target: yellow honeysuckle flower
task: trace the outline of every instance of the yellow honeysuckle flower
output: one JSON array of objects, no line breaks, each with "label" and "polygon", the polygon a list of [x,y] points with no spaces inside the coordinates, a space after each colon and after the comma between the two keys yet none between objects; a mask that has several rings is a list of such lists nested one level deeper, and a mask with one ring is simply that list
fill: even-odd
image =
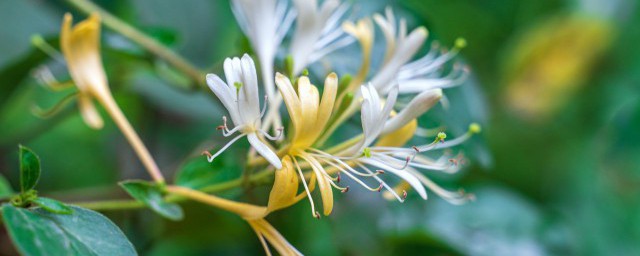
[{"label": "yellow honeysuckle flower", "polygon": [[97,13],[91,14],[89,18],[72,27],[72,15],[67,13],[64,17],[60,37],[61,50],[67,63],[68,69],[75,84],[79,91],[79,108],[84,120],[90,128],[98,129],[103,126],[103,121],[93,103],[93,98],[101,103],[125,136],[134,149],[144,166],[156,182],[163,183],[164,179],[157,165],[145,146],[116,103],[109,89],[106,74],[100,57],[100,18]]},{"label": "yellow honeysuckle flower", "polygon": [[318,89],[310,83],[308,77],[303,76],[298,79],[298,94],[295,90],[289,79],[280,73],[276,73],[276,83],[282,94],[292,121],[294,128],[294,133],[292,141],[292,150],[308,148],[316,141],[323,131],[329,120],[329,118],[333,110],[337,91],[338,80],[336,73],[332,73],[325,79],[324,90],[321,101],[320,99]]},{"label": "yellow honeysuckle flower", "polygon": [[92,101],[94,97],[98,98],[103,97],[110,97],[111,94],[108,87],[106,75],[102,64],[99,50],[100,46],[100,19],[97,14],[93,14],[87,19],[72,27],[72,15],[66,14],[63,21],[60,37],[60,45],[70,73],[80,93],[78,100],[80,111],[85,122],[91,127],[95,129],[99,129],[103,127],[104,122],[97,111]]},{"label": "yellow honeysuckle flower", "polygon": [[357,39],[361,47],[362,57],[361,65],[360,69],[355,77],[351,81],[347,87],[346,91],[352,91],[357,89],[357,87],[363,84],[369,71],[371,59],[371,52],[373,47],[374,37],[374,29],[372,21],[368,18],[365,18],[358,21],[355,24],[349,21],[345,22],[342,26],[343,30],[349,34]]},{"label": "yellow honeysuckle flower", "polygon": [[[280,90],[288,110],[291,120],[293,124],[294,132],[288,154],[298,170],[298,176],[302,181],[312,206],[312,216],[319,218],[320,215],[316,212],[310,193],[314,188],[308,185],[300,168],[296,157],[303,159],[310,165],[313,171],[312,180],[316,180],[321,193],[323,204],[324,214],[329,216],[333,207],[333,195],[331,185],[344,191],[347,189],[338,187],[333,181],[336,178],[327,178],[328,175],[321,164],[307,151],[314,150],[312,146],[325,129],[333,111],[337,92],[338,81],[336,73],[332,73],[328,75],[325,81],[322,98],[321,100],[319,94],[317,87],[311,84],[307,76],[300,77],[297,82],[297,93],[288,77],[278,73],[276,76],[276,84]],[[295,174],[289,174],[294,177]]]}]

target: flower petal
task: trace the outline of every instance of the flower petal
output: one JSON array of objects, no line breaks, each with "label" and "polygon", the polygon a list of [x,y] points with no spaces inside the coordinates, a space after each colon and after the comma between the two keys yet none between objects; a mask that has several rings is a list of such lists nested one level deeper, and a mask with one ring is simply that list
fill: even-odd
[{"label": "flower petal", "polygon": [[82,116],[85,123],[90,127],[94,129],[101,129],[104,124],[103,120],[94,105],[90,96],[86,95],[80,94],[78,98],[78,105]]},{"label": "flower petal", "polygon": [[292,85],[290,79],[280,73],[276,73],[276,84],[280,91],[283,98],[292,122],[294,127],[294,134],[299,134],[301,130],[302,122],[303,122],[301,114],[301,104],[297,94]]},{"label": "flower petal", "polygon": [[275,179],[269,196],[269,200],[267,208],[267,211],[270,212],[290,206],[297,202],[296,198],[299,184],[298,177],[296,170],[289,156],[285,156],[282,161],[283,168],[275,171]]},{"label": "flower petal", "polygon": [[255,133],[248,133],[247,136],[249,142],[258,153],[262,156],[272,165],[277,169],[281,169],[282,168],[282,164],[279,158],[269,146],[263,142],[258,137]]},{"label": "flower petal", "polygon": [[435,89],[422,92],[411,100],[409,104],[398,114],[393,117],[387,121],[382,132],[382,134],[390,133],[402,127],[409,122],[422,115],[432,107],[442,98],[443,94],[441,89]]},{"label": "flower petal", "polygon": [[206,80],[207,84],[214,94],[215,94],[225,107],[229,113],[233,122],[236,126],[244,124],[240,118],[239,114],[239,110],[237,109],[236,96],[236,92],[231,88],[215,74],[206,74]]}]

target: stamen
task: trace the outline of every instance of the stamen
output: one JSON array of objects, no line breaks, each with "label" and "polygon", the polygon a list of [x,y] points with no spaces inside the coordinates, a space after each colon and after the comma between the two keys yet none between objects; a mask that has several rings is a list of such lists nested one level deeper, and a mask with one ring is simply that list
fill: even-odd
[{"label": "stamen", "polygon": [[200,154],[203,155],[204,155],[208,157],[209,158],[213,155],[208,151],[204,151]]},{"label": "stamen", "polygon": [[241,134],[234,138],[230,141],[223,147],[217,152],[214,155],[208,156],[207,157],[208,162],[212,162],[215,157],[216,157],[223,152],[230,146],[239,139],[245,136],[247,134]]},{"label": "stamen", "polygon": [[277,134],[273,136],[268,134],[268,133],[263,130],[259,130],[259,132],[269,139],[273,141],[276,141],[281,139],[283,134],[284,127],[281,127],[277,129],[276,128]]},{"label": "stamen", "polygon": [[[390,193],[400,202],[404,202],[404,199],[400,198],[393,188],[392,188],[388,185],[380,178],[376,176],[372,176],[379,182],[380,182],[380,187],[378,188],[378,192],[380,192],[381,188],[384,187]],[[372,173],[372,171],[368,168],[362,164],[358,163],[359,167],[360,167],[364,170],[369,173]]]},{"label": "stamen", "polygon": [[396,165],[400,160],[390,156],[384,154],[378,153],[374,153],[375,157],[371,158],[376,161],[384,164],[395,169],[402,170],[406,169],[410,164],[411,162],[415,157],[417,153],[418,152],[414,151],[413,152],[411,156],[406,156],[405,159],[404,163],[399,167]]},{"label": "stamen", "polygon": [[266,112],[268,101],[268,97],[266,94],[264,97],[264,101],[262,109],[260,113],[260,118],[258,119],[262,119],[264,115]]},{"label": "stamen", "polygon": [[222,132],[224,137],[228,137],[232,135],[246,126],[244,125],[239,125],[241,126],[237,126],[230,130],[227,130],[229,129],[225,127]]},{"label": "stamen", "polygon": [[315,206],[309,189],[303,174],[299,165],[298,162],[294,156],[291,156],[296,167],[298,171],[299,176],[302,181],[310,203],[311,205],[312,216],[318,219],[320,219],[320,214],[315,210]]},{"label": "stamen", "polygon": [[355,171],[355,170],[343,162],[338,159],[331,159],[339,163],[345,167],[347,168],[345,169],[343,168],[330,161],[329,160],[324,158],[319,158],[324,161],[348,176],[362,186],[371,191],[375,191],[378,189],[374,188],[373,188],[366,184],[361,180],[357,178],[357,177],[350,173],[351,170],[351,172]]},{"label": "stamen", "polygon": [[349,189],[346,187],[342,187],[337,185],[331,180],[329,180],[330,184],[335,188],[343,192],[342,193],[346,192],[344,191]]},{"label": "stamen", "polygon": [[465,203],[474,199],[476,197],[472,194],[466,194],[464,190],[461,189],[455,192],[446,190],[435,183],[424,175],[414,170],[407,170],[418,178],[424,185],[442,198],[450,203],[457,205]]}]

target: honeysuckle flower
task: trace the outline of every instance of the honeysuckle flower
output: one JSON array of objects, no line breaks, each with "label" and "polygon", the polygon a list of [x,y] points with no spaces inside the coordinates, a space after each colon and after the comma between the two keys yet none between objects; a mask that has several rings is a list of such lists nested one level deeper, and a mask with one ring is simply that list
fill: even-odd
[{"label": "honeysuckle flower", "polygon": [[227,58],[224,62],[225,82],[214,74],[207,74],[206,81],[209,87],[222,103],[227,110],[235,127],[231,129],[227,126],[226,117],[223,117],[224,124],[218,128],[222,130],[223,136],[228,137],[236,133],[240,133],[219,150],[219,151],[212,155],[207,153],[209,163],[231,145],[242,137],[246,136],[252,147],[272,165],[277,169],[282,168],[282,164],[279,158],[269,145],[264,140],[265,137],[276,141],[282,134],[282,129],[280,129],[280,135],[272,136],[261,129],[261,119],[264,114],[267,102],[266,98],[261,112],[259,101],[258,81],[254,62],[250,56],[246,54],[241,58]]},{"label": "honeysuckle flower", "polygon": [[310,165],[313,171],[313,176],[311,180],[317,180],[317,184],[320,190],[325,215],[331,214],[333,206],[333,195],[331,186],[337,187],[333,180],[336,179],[330,177],[316,158],[308,152],[316,150],[311,147],[324,130],[329,120],[334,107],[338,83],[337,77],[335,73],[328,75],[324,84],[323,94],[321,99],[317,88],[309,82],[308,76],[301,76],[297,81],[297,93],[288,77],[278,73],[276,75],[276,84],[282,95],[294,128],[293,135],[288,153],[294,165],[298,171],[298,176],[302,182],[312,207],[312,215],[318,218],[321,216],[316,212],[314,203],[310,193],[313,189],[306,181],[298,163],[298,157]]},{"label": "honeysuckle flower", "polygon": [[270,99],[275,99],[274,74],[273,69],[275,56],[280,45],[296,16],[295,11],[289,9],[286,0],[232,0],[232,10],[242,30],[249,40],[257,56],[260,63],[262,79],[266,93]]},{"label": "honeysuckle flower", "polygon": [[[466,44],[465,39],[458,39],[452,49],[448,51],[440,51],[439,47],[435,42],[428,53],[416,60],[411,61],[427,39],[428,33],[427,28],[419,27],[408,33],[405,19],[396,20],[391,8],[387,8],[384,16],[376,13],[373,18],[375,22],[382,31],[386,42],[385,56],[379,69],[369,81],[374,85],[381,95],[387,95],[393,87],[398,85],[400,94],[406,94],[419,93],[431,89],[452,87],[460,84],[465,81],[468,71],[465,67],[456,64],[448,73],[442,73],[446,66]],[[363,50],[363,60],[359,75],[361,79],[352,84],[351,90],[355,90],[358,85],[364,82],[369,67],[371,42],[373,37],[373,29],[365,26],[369,19],[363,19],[357,27],[348,22],[342,25],[349,34],[358,39]]]},{"label": "honeysuckle flower", "polygon": [[157,165],[143,143],[122,112],[113,98],[109,88],[105,71],[100,57],[100,16],[95,12],[87,19],[72,27],[72,18],[71,14],[65,14],[60,35],[60,46],[70,74],[79,92],[78,96],[79,108],[85,122],[94,129],[100,129],[104,124],[93,103],[95,98],[105,109],[125,136],[147,170],[156,182],[163,183],[164,179]]},{"label": "honeysuckle flower", "polygon": [[108,87],[106,75],[102,63],[99,49],[100,45],[100,19],[97,14],[93,14],[87,19],[78,23],[75,27],[72,28],[72,16],[69,14],[65,14],[60,36],[60,46],[68,67],[69,72],[79,91],[78,100],[78,105],[83,118],[86,124],[92,128],[99,129],[103,127],[104,123],[93,102],[94,98],[100,100],[104,98],[111,98],[111,93]]},{"label": "honeysuckle flower", "polygon": [[[417,192],[423,199],[427,198],[425,186],[449,202],[457,204],[465,202],[473,197],[462,192],[450,192],[442,188],[421,173],[416,169],[433,170],[448,172],[453,172],[458,166],[448,161],[446,155],[435,161],[427,157],[417,155],[420,153],[455,146],[467,139],[474,133],[479,132],[477,125],[473,125],[473,130],[465,135],[451,141],[443,142],[446,137],[444,133],[439,134],[433,143],[407,148],[400,147],[412,137],[416,127],[415,118],[421,115],[434,105],[442,96],[441,91],[431,90],[420,95],[401,112],[390,118],[398,93],[397,86],[392,89],[383,104],[375,87],[371,84],[361,87],[361,93],[363,97],[361,112],[363,131],[363,137],[359,142],[336,157],[317,150],[313,155],[337,169],[342,173],[356,173],[363,177],[371,177],[381,184],[377,189],[367,185],[362,181],[357,181],[370,190],[379,191],[384,188],[399,201],[403,202],[407,192],[402,190],[400,195],[379,176],[384,173],[391,173],[399,177]],[[371,146],[377,138],[381,138],[376,145]],[[356,171],[361,168],[365,173]],[[384,133],[388,134],[381,137]]]},{"label": "honeysuckle flower", "polygon": [[320,7],[317,0],[295,0],[293,1],[297,11],[296,26],[293,36],[290,49],[293,60],[293,74],[297,75],[306,67],[324,56],[353,42],[352,38],[346,36],[340,25],[340,21],[348,9],[348,4],[342,4],[337,0],[325,0]]}]

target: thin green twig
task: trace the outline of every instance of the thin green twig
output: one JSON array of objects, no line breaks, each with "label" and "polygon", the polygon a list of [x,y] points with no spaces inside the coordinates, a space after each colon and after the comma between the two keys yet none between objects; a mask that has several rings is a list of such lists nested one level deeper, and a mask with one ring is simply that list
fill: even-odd
[{"label": "thin green twig", "polygon": [[[94,210],[104,211],[119,210],[125,210],[145,208],[147,206],[140,202],[135,200],[120,199],[116,200],[110,200],[90,202],[83,202],[69,203],[82,207]],[[206,193],[217,193],[240,187],[243,182],[243,178],[241,177],[236,179],[216,184],[210,185],[199,190]],[[249,177],[249,182],[258,182],[273,175],[273,171],[265,170],[254,174]],[[173,195],[169,195],[165,198],[167,202],[180,203],[187,201],[189,199],[182,197]]]}]

